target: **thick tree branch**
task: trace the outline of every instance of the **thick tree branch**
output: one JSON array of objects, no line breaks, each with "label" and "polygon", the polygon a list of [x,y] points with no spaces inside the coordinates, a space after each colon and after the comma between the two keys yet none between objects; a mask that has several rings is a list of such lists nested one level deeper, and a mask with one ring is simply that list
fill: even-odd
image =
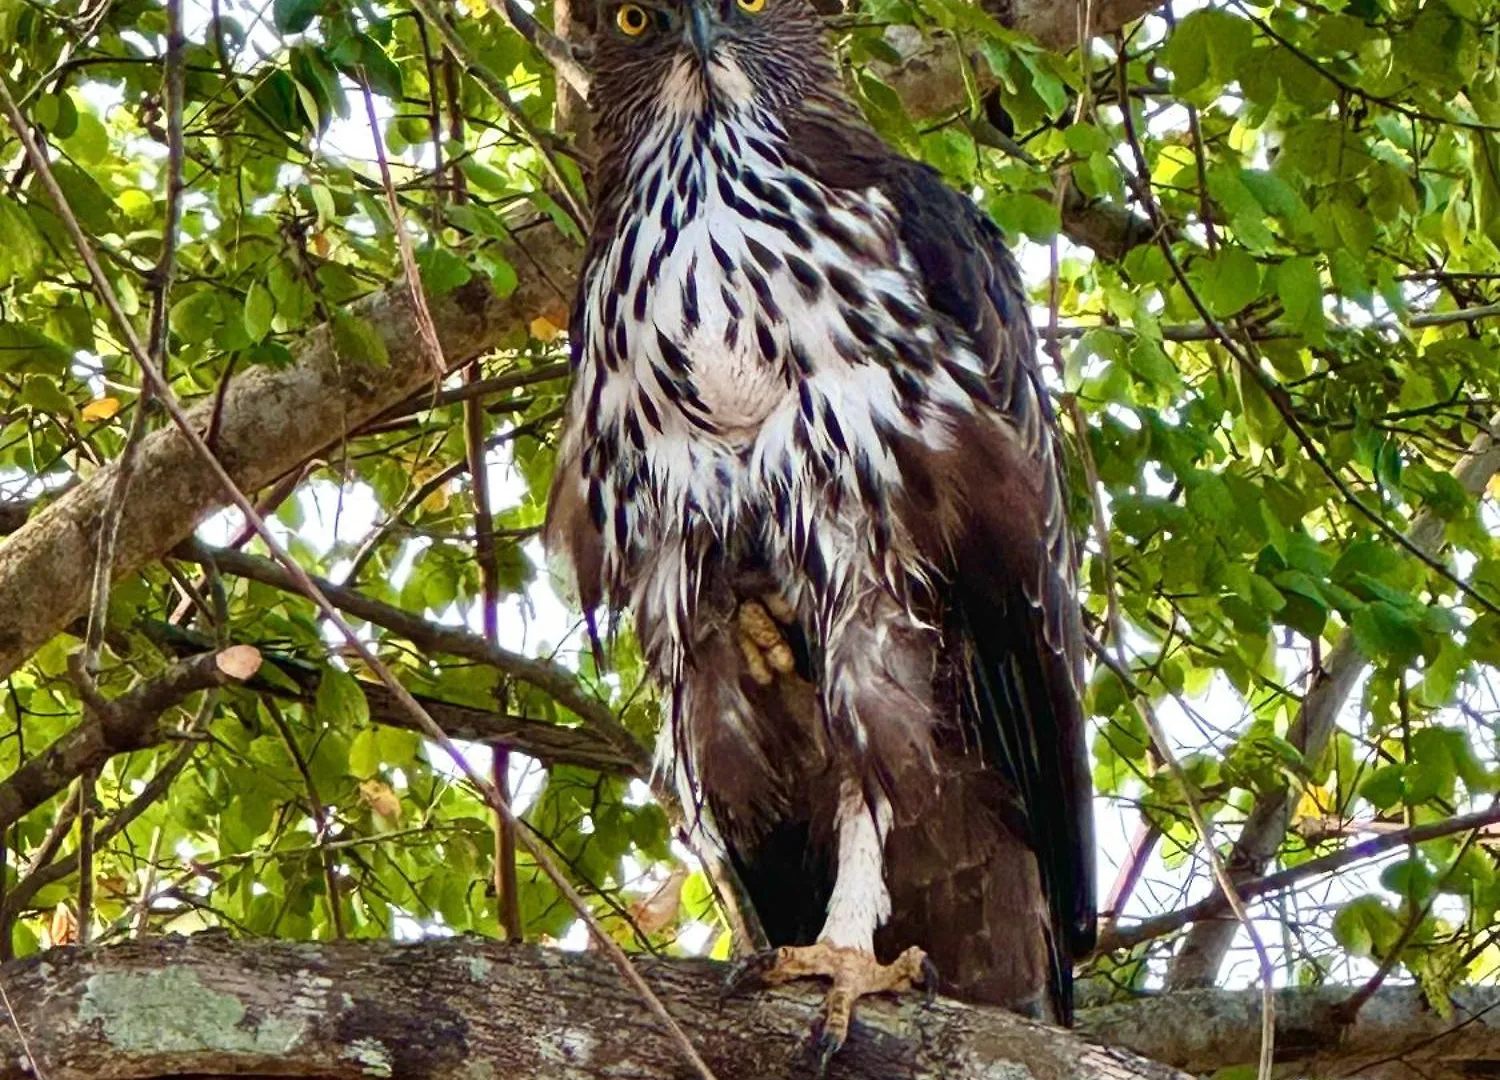
[{"label": "thick tree branch", "polygon": [[217,653],[205,654],[177,663],[157,677],[140,683],[114,700],[100,700],[89,706],[85,721],[20,766],[0,784],[0,832],[9,827],[24,814],[56,794],[76,778],[103,765],[112,756],[159,743],[161,736],[154,730],[161,715],[197,691],[247,679],[259,665],[259,652],[248,646],[236,646]]},{"label": "thick tree branch", "polygon": [[[352,313],[368,320],[385,344],[390,360],[385,366],[336,356],[326,327],[310,332],[296,351],[296,362],[284,369],[256,368],[234,379],[224,400],[216,453],[240,488],[256,491],[420,389],[432,376],[422,357],[407,288],[398,282],[355,306]],[[0,549],[0,675],[10,672],[87,608],[92,551],[116,470],[111,464],[29,519]],[[227,503],[223,489],[180,431],[169,427],[143,439],[133,493],[124,510],[114,568],[116,576],[136,570],[188,536],[199,521]],[[559,306],[576,265],[577,251],[548,226],[528,232],[526,256],[513,252],[515,263],[535,267],[510,297],[501,300],[479,279],[433,302],[433,312],[445,352],[457,364],[522,333],[532,317]],[[210,418],[206,403],[192,415],[205,428]]]},{"label": "thick tree branch", "polygon": [[[434,1080],[497,1076],[550,1080],[599,1076],[673,1080],[684,1075],[680,1053],[601,957],[464,938],[417,943],[234,943],[221,934],[131,942],[104,950],[61,949],[0,968],[0,977],[39,1068],[29,1072],[15,1030],[0,1024],[0,1080],[110,1080],[172,1075],[317,1077],[321,1080],[365,1080],[373,1076]],[[1180,1074],[1125,1052],[1095,1047],[1070,1034],[996,1011],[910,998],[900,1003],[863,1002],[850,1040],[833,1067],[834,1080],[920,1080],[967,1077],[1062,1080],[1170,1080]],[[642,961],[640,968],[723,1080],[808,1077],[805,1043],[823,991],[816,984],[718,1004],[723,966],[701,961]]]},{"label": "thick tree branch", "polygon": [[[1004,25],[1029,35],[1050,49],[1067,52],[1078,45],[1083,3],[1060,3],[1055,0],[988,0],[982,5]],[[1162,0],[1090,0],[1090,27],[1095,37],[1107,37],[1162,6]]]},{"label": "thick tree branch", "polygon": [[[1376,993],[1353,1024],[1341,1024],[1336,1009],[1350,991],[1346,986],[1277,991],[1278,1036],[1276,1055],[1279,1065],[1299,1064],[1288,1076],[1358,1076],[1370,1080],[1458,1080],[1492,1074],[1500,1063],[1500,991],[1493,987],[1462,987],[1453,989],[1447,1016],[1431,1007],[1417,987],[1387,987]],[[1259,991],[1190,990],[1153,996],[1082,1012],[1078,1028],[1086,1037],[1133,1051],[1196,1074],[1209,1074],[1228,1066],[1253,1062],[1258,1049]]]},{"label": "thick tree branch", "polygon": [[[1345,631],[1325,660],[1286,736],[1308,762],[1318,759],[1332,733],[1337,715],[1369,661],[1357,649],[1352,632]],[[1257,799],[1231,852],[1230,864],[1238,881],[1261,875],[1284,839],[1301,793],[1294,789],[1264,794]],[[1192,927],[1168,974],[1172,990],[1212,985],[1238,929],[1233,923],[1210,919]],[[1480,494],[1500,469],[1500,414],[1472,442],[1467,453],[1452,470],[1454,477],[1471,496]],[[1445,523],[1438,514],[1425,508],[1415,518],[1406,536],[1414,546],[1430,554],[1440,550],[1445,536]]]},{"label": "thick tree branch", "polygon": [[[0,1022],[0,1080],[122,1080],[174,1075],[314,1077],[324,1080],[393,1076],[408,1080],[445,1080],[495,1075],[548,1080],[604,1075],[671,1080],[683,1075],[676,1049],[599,956],[462,938],[406,943],[239,942],[214,932],[190,938],[145,939],[105,949],[59,949],[0,967],[0,978],[40,1068],[29,1072],[16,1030]],[[1072,1034],[989,1009],[921,1000],[862,1001],[850,1041],[834,1062],[833,1080],[928,1080],[983,1077],[1010,1080],[1167,1080],[1253,1061],[1258,1044],[1256,991],[1189,991],[1085,1010]],[[1339,1025],[1333,1010],[1348,988],[1279,991],[1278,1061],[1302,1074],[1451,1080],[1491,1073],[1500,1062],[1500,989],[1456,989],[1447,1017],[1429,1007],[1415,987],[1383,988],[1352,1025]],[[700,960],[641,961],[642,970],[723,1080],[807,1077],[805,1040],[823,990],[814,983],[718,1004],[723,968]]]}]

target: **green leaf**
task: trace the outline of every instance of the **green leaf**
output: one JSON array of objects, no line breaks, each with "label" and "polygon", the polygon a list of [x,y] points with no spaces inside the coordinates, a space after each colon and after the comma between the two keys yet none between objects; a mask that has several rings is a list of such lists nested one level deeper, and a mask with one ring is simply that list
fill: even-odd
[{"label": "green leaf", "polygon": [[468,282],[472,276],[472,271],[462,259],[446,248],[430,248],[417,254],[417,262],[422,283],[429,296],[440,296]]},{"label": "green leaf", "polygon": [[1276,294],[1283,307],[1285,320],[1292,327],[1317,341],[1322,339],[1325,322],[1323,306],[1323,291],[1316,263],[1312,258],[1301,257],[1286,260],[1275,269],[1274,276]]},{"label": "green leaf", "polygon": [[75,410],[73,402],[60,388],[56,380],[47,375],[30,375],[24,381],[20,395],[20,403],[28,406],[41,412],[57,416],[71,416]]},{"label": "green leaf", "polygon": [[1432,895],[1436,882],[1436,876],[1423,858],[1416,856],[1387,865],[1382,871],[1380,877],[1381,885],[1399,895],[1412,906],[1423,904]]},{"label": "green leaf", "polygon": [[331,667],[324,669],[315,697],[314,711],[318,719],[329,726],[348,731],[367,726],[369,721],[369,709],[364,693],[356,679],[346,671]]},{"label": "green leaf", "polygon": [[0,321],[0,371],[44,370],[60,374],[72,360],[72,351],[55,340],[32,328],[15,322]]},{"label": "green leaf", "polygon": [[1392,945],[1401,932],[1400,922],[1379,897],[1367,895],[1356,898],[1344,905],[1335,916],[1332,928],[1334,936],[1338,943],[1353,956],[1364,958],[1375,956]]},{"label": "green leaf", "polygon": [[173,304],[169,312],[169,324],[174,332],[187,342],[196,343],[208,340],[222,320],[222,312],[217,294],[210,290],[199,290],[188,295]]},{"label": "green leaf", "polygon": [[1378,810],[1386,810],[1400,802],[1404,794],[1403,769],[1401,765],[1392,764],[1377,768],[1360,786],[1358,794]]},{"label": "green leaf", "polygon": [[1351,616],[1351,628],[1360,651],[1370,658],[1401,664],[1407,663],[1421,651],[1422,639],[1418,630],[1420,623],[1402,610],[1384,601],[1375,601],[1356,610]]},{"label": "green leaf", "polygon": [[272,10],[273,23],[278,31],[285,34],[295,34],[304,32],[322,9],[323,0],[274,0]]},{"label": "green leaf", "polygon": [[62,141],[69,155],[78,165],[95,166],[103,162],[109,151],[109,141],[107,132],[101,120],[90,111],[76,112],[76,121],[73,133]]},{"label": "green leaf", "polygon": [[1029,193],[1018,193],[993,199],[988,204],[988,208],[997,225],[1010,237],[1019,238],[1023,234],[1038,243],[1047,243],[1059,231],[1061,222],[1060,215],[1052,202]]},{"label": "green leaf", "polygon": [[1215,259],[1205,261],[1201,269],[1195,267],[1195,272],[1200,281],[1204,301],[1215,316],[1223,318],[1236,314],[1259,296],[1261,283],[1259,266],[1247,252],[1238,248],[1223,248]]},{"label": "green leaf", "polygon": [[0,199],[0,236],[4,237],[4,243],[0,245],[0,282],[13,277],[29,277],[41,263],[46,253],[43,240],[21,205],[8,199]]},{"label": "green leaf", "polygon": [[486,273],[497,296],[503,298],[512,294],[518,286],[519,280],[514,266],[507,260],[489,249],[483,249],[474,255],[474,260]]},{"label": "green leaf", "polygon": [[275,305],[274,300],[268,288],[260,282],[255,282],[250,287],[247,293],[244,310],[244,329],[252,341],[257,342],[263,339],[270,330],[275,313]]}]

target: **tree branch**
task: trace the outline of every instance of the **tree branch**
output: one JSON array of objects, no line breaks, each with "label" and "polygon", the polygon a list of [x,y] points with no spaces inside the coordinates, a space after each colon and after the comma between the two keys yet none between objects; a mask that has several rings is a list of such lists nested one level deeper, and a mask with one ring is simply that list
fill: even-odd
[{"label": "tree branch", "polygon": [[[222,933],[130,941],[107,949],[57,949],[0,967],[0,978],[40,1068],[29,1072],[17,1032],[0,1024],[0,1080],[105,1080],[195,1074],[361,1080],[381,1074],[411,1080],[453,1080],[489,1074],[551,1080],[621,1074],[641,1080],[677,1080],[683,1070],[675,1049],[599,956],[462,938],[418,942],[234,942]],[[850,1040],[833,1064],[836,1080],[927,1080],[989,1077],[1010,1080],[1173,1080],[1255,1060],[1258,992],[1209,990],[1149,996],[1081,1012],[1076,1033],[1059,1031],[995,1010],[938,1000],[929,1006],[914,998],[861,1001]],[[1279,1061],[1305,1075],[1353,1075],[1379,1080],[1453,1080],[1491,1073],[1500,1062],[1500,988],[1455,989],[1448,1016],[1433,1009],[1413,986],[1381,989],[1353,1025],[1339,1025],[1333,1013],[1348,987],[1278,991]],[[811,982],[717,1005],[723,968],[698,960],[642,960],[642,971],[724,1080],[806,1076],[805,1037],[821,1003],[822,987]]]},{"label": "tree branch", "polygon": [[[547,1080],[604,1075],[673,1080],[683,1076],[681,1054],[599,956],[460,938],[414,943],[237,943],[218,933],[186,938],[147,939],[104,949],[58,949],[0,968],[20,1028],[38,1060],[30,1073],[15,1030],[0,1031],[0,1080],[110,1080],[171,1075],[269,1075],[344,1080],[389,1076],[410,1080],[455,1080],[489,1074]],[[1126,1053],[1092,1046],[1071,1034],[998,1011],[908,998],[897,1004],[866,999],[833,1071],[842,1080],[925,1080],[960,1077],[1066,1080],[1171,1080],[1181,1074]],[[815,983],[718,1004],[724,968],[706,961],[641,961],[640,968],[723,1080],[810,1076],[805,1042],[823,993]]]},{"label": "tree branch", "polygon": [[[1239,883],[1238,891],[1243,900],[1279,892],[1311,878],[1335,872],[1355,863],[1374,858],[1388,851],[1500,823],[1500,806],[1419,826],[1397,829],[1272,874]],[[1179,910],[1150,917],[1128,927],[1106,929],[1101,935],[1097,951],[1104,952],[1127,948],[1164,935],[1188,924],[1216,918],[1224,913],[1228,906],[1223,893],[1215,892],[1202,900]]]},{"label": "tree branch", "polygon": [[159,738],[153,729],[162,714],[197,691],[248,678],[260,664],[258,651],[248,646],[234,646],[221,652],[204,654],[176,664],[157,677],[141,683],[115,699],[90,707],[88,719],[16,769],[0,786],[0,832],[78,777],[103,765],[111,756],[157,744]]},{"label": "tree branch", "polygon": [[[433,623],[417,615],[315,576],[314,583],[337,608],[355,617],[393,631],[429,653],[443,653],[492,666],[543,691],[579,717],[599,736],[623,755],[637,759],[641,774],[649,772],[649,754],[615,717],[606,704],[585,691],[572,672],[552,662],[511,652],[467,631]],[[174,554],[183,559],[202,564],[212,561],[222,573],[251,579],[291,592],[300,591],[289,573],[271,560],[239,551],[209,547],[194,539],[179,545]]]},{"label": "tree branch", "polygon": [[[1277,991],[1278,1064],[1299,1064],[1293,1076],[1355,1076],[1368,1080],[1457,1080],[1490,1074],[1500,1062],[1500,989],[1489,987],[1455,987],[1446,1011],[1434,1010],[1417,987],[1387,987],[1376,993],[1353,1024],[1340,1023],[1336,1009],[1350,990],[1346,986]],[[1258,1047],[1257,1018],[1259,991],[1190,990],[1151,996],[1081,1012],[1078,1028],[1081,1035],[1130,1050],[1200,1075],[1254,1060]]]}]

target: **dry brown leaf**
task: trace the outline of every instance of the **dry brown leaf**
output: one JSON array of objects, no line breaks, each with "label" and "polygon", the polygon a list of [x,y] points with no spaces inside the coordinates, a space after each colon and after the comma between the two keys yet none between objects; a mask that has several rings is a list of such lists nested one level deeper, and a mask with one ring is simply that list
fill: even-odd
[{"label": "dry brown leaf", "polygon": [[674,923],[680,910],[682,889],[689,873],[685,867],[675,867],[667,880],[655,891],[647,897],[632,903],[629,908],[633,922],[641,932],[648,935],[657,933]]},{"label": "dry brown leaf", "polygon": [[96,888],[99,893],[121,898],[129,896],[131,891],[131,884],[123,876],[115,874],[100,875],[96,882]]},{"label": "dry brown leaf", "polygon": [[[424,485],[443,470],[444,466],[436,460],[428,458],[417,461],[411,469],[412,482],[418,486]],[[422,500],[421,507],[428,512],[439,513],[446,509],[450,501],[449,484],[445,483],[440,485]]]},{"label": "dry brown leaf", "polygon": [[401,817],[401,807],[399,798],[390,787],[381,781],[374,779],[360,781],[358,788],[361,799],[370,807],[371,811],[387,825],[392,826],[399,824]]},{"label": "dry brown leaf", "polygon": [[238,681],[247,680],[257,672],[261,664],[261,655],[258,649],[249,645],[236,645],[225,649],[216,656],[215,663],[219,670],[229,677]]},{"label": "dry brown leaf", "polygon": [[118,413],[121,407],[121,401],[116,397],[108,396],[89,401],[81,410],[81,418],[87,421],[101,421],[110,419]]},{"label": "dry brown leaf", "polygon": [[52,913],[48,930],[48,938],[52,947],[61,946],[76,943],[79,938],[77,918],[66,902],[59,902]]}]

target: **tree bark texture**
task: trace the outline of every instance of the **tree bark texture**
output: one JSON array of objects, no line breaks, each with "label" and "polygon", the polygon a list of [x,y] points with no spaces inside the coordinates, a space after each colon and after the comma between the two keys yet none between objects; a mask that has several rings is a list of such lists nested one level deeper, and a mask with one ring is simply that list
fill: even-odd
[{"label": "tree bark texture", "polygon": [[[12,1016],[0,1017],[0,1080],[135,1080],[176,1075],[426,1080],[596,1080],[675,1080],[690,1075],[677,1050],[606,961],[598,956],[470,938],[325,943],[240,942],[216,931],[195,936],[146,939],[107,948],[54,950],[0,967]],[[910,997],[861,1003],[849,1042],[834,1061],[829,1080],[1186,1080],[1173,1066],[1201,1074],[1255,1061],[1259,1036],[1259,992],[1252,990],[1171,993],[1084,1011],[1073,1034],[1002,1012]],[[1500,990],[1460,988],[1447,1016],[1429,1008],[1415,987],[1383,988],[1348,1027],[1334,1018],[1347,989],[1283,990],[1277,999],[1279,1074],[1444,1080],[1492,1074],[1500,1064]],[[642,972],[722,1080],[789,1080],[812,1075],[804,1046],[822,994],[813,983],[718,1002],[725,967],[707,961],[640,959]]]},{"label": "tree bark texture", "polygon": [[[0,1080],[138,1080],[169,1075],[315,1077],[321,1080],[501,1080],[591,1080],[601,1077],[674,1080],[691,1075],[678,1050],[608,963],[594,955],[460,937],[408,943],[366,941],[337,943],[235,942],[222,933],[148,939],[108,948],[54,950],[0,968],[15,1023],[0,1017]],[[1181,1074],[1121,1050],[1100,1048],[1068,1033],[1004,1013],[912,997],[901,1002],[862,1002],[850,1040],[834,1061],[829,1080],[1030,1080],[1180,1080]],[[814,984],[718,1002],[725,968],[709,961],[640,961],[641,970],[721,1080],[780,1080],[814,1075],[805,1042],[822,997]]]},{"label": "tree bark texture", "polygon": [[[1336,1008],[1351,995],[1351,987],[1329,987],[1278,991],[1276,1004],[1278,1076],[1360,1077],[1372,1080],[1452,1080],[1493,1075],[1500,1070],[1500,990],[1492,986],[1455,988],[1444,1014],[1431,1007],[1416,986],[1388,986],[1378,991],[1360,1010],[1356,1022],[1345,1026],[1337,1017]],[[1232,991],[1206,989],[1172,992],[1081,1012],[1078,1028],[1084,1037],[1123,1047],[1196,1074],[1207,1074],[1227,1065],[1253,1066],[1259,1053],[1261,992],[1257,989]]]},{"label": "tree bark texture", "polygon": [[[225,397],[215,445],[217,455],[243,491],[256,491],[424,387],[433,377],[422,355],[407,284],[398,282],[356,304],[355,313],[369,321],[385,344],[390,358],[385,365],[337,356],[326,327],[310,333],[297,348],[294,363],[283,369],[258,368],[234,379]],[[0,676],[9,673],[86,609],[100,522],[118,470],[111,463],[29,519],[0,548]],[[176,427],[166,427],[145,438],[125,507],[114,568],[117,577],[162,556],[228,500],[213,476]],[[453,363],[466,360],[523,331],[534,316],[566,304],[578,253],[550,227],[530,232],[525,254],[510,252],[517,265],[529,269],[512,295],[501,300],[479,279],[431,303],[445,354]],[[191,414],[206,431],[212,403],[206,402]]]}]

